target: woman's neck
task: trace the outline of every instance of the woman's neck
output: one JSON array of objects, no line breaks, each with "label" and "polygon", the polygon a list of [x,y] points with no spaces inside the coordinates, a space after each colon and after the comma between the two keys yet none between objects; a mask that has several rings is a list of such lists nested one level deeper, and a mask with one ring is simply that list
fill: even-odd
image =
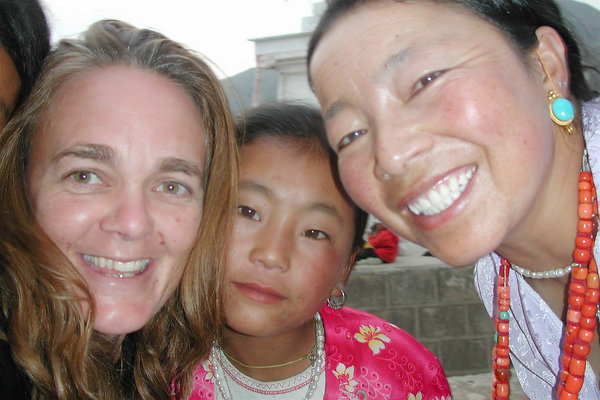
[{"label": "woman's neck", "polygon": [[539,272],[569,265],[572,261],[572,253],[577,232],[578,189],[579,175],[584,146],[582,133],[578,132],[571,137],[564,137],[560,136],[556,137],[554,160],[542,189],[527,215],[513,230],[496,251],[512,263],[535,272]]},{"label": "woman's neck", "polygon": [[262,366],[283,364],[298,359],[311,352],[315,344],[315,324],[313,318],[301,326],[286,332],[264,337],[251,336],[226,328],[220,345],[227,354],[232,357],[230,361],[239,371],[254,379],[265,382],[281,380],[296,375],[311,366],[311,358],[306,358],[288,365],[271,368],[249,368],[231,360],[234,358],[249,366]]}]

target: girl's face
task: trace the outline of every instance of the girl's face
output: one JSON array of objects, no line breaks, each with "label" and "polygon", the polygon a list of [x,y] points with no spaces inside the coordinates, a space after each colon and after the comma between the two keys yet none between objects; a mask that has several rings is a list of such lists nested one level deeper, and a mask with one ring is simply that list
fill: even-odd
[{"label": "girl's face", "polygon": [[527,62],[513,48],[497,28],[455,7],[436,5],[432,2],[371,2],[340,18],[322,38],[312,58],[310,73],[325,118],[329,142],[339,154],[339,168],[343,184],[356,202],[401,236],[425,246],[444,261],[454,265],[465,265],[494,249],[521,224],[548,180],[554,149],[551,121],[549,117],[542,74],[529,67],[538,61],[533,53]]},{"label": "girl's face", "polygon": [[77,75],[69,80],[60,90],[41,127],[32,140],[28,180],[37,222],[49,237],[68,258],[85,280],[90,290],[96,309],[94,328],[101,333],[120,335],[141,329],[165,303],[179,283],[189,253],[196,239],[203,205],[203,176],[205,149],[205,137],[199,113],[194,105],[177,85],[157,74],[132,67],[112,66]]},{"label": "girl's face", "polygon": [[281,139],[259,138],[242,148],[238,210],[227,260],[226,321],[231,329],[246,335],[265,337],[289,333],[312,321],[313,314],[321,308],[348,267],[354,231],[354,210],[338,190],[333,178],[328,160],[323,156],[298,151],[296,147]]}]

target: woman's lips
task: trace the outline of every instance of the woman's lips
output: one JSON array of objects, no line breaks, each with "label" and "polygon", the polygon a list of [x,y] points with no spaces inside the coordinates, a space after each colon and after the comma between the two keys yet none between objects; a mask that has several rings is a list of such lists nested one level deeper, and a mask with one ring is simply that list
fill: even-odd
[{"label": "woman's lips", "polygon": [[454,204],[466,189],[474,174],[476,167],[472,166],[465,170],[462,170],[444,177],[424,193],[411,201],[407,205],[408,210],[415,215],[434,216],[444,211]]},{"label": "woman's lips", "polygon": [[269,287],[260,285],[255,283],[234,283],[234,286],[243,294],[247,297],[258,302],[265,303],[272,303],[280,301],[286,298],[280,294],[280,293]]},{"label": "woman's lips", "polygon": [[128,261],[126,262],[103,257],[84,254],[83,259],[88,266],[94,270],[104,275],[117,278],[129,278],[134,277],[144,272],[148,266],[151,260],[149,259],[141,259]]}]

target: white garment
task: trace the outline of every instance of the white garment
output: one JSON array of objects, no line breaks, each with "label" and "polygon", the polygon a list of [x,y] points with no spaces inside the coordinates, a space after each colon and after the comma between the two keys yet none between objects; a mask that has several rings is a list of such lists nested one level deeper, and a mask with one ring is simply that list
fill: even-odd
[{"label": "white garment", "polygon": [[[511,271],[509,278],[509,284],[511,288],[511,298],[509,327],[510,335],[509,344],[511,361],[524,392],[533,400],[547,400],[552,398],[553,389],[557,383],[560,366],[561,343],[564,330],[564,324],[537,293],[531,287],[523,277]],[[591,169],[595,182],[600,182],[600,98],[583,104],[584,135]],[[492,317],[494,308],[494,293],[495,279],[501,263],[500,258],[496,253],[491,253],[478,261],[475,268],[475,287],[488,312]],[[579,395],[579,400],[599,400],[600,396],[596,375],[587,362],[583,387]],[[594,248],[594,256],[600,261],[600,240],[596,240]],[[597,335],[594,340],[598,340]]]},{"label": "white garment", "polygon": [[[243,374],[219,351],[218,362],[216,368],[220,369],[221,374],[224,378],[232,399],[255,400],[303,400],[306,396],[311,375],[310,367],[297,375],[280,381],[268,382],[262,382],[254,379]],[[317,382],[317,388],[310,399],[324,399],[326,382],[324,369]],[[215,390],[215,400],[224,400],[219,390]]]}]

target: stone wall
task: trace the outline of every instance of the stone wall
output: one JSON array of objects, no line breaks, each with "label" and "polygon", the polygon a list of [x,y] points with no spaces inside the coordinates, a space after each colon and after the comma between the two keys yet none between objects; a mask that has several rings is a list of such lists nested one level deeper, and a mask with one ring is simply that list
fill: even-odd
[{"label": "stone wall", "polygon": [[395,324],[414,336],[438,357],[448,376],[487,372],[491,371],[491,352],[494,332],[493,325],[474,289],[473,280],[473,267],[453,268],[432,257],[399,257],[394,264],[356,264],[347,286],[347,298],[346,305],[367,311]]}]

